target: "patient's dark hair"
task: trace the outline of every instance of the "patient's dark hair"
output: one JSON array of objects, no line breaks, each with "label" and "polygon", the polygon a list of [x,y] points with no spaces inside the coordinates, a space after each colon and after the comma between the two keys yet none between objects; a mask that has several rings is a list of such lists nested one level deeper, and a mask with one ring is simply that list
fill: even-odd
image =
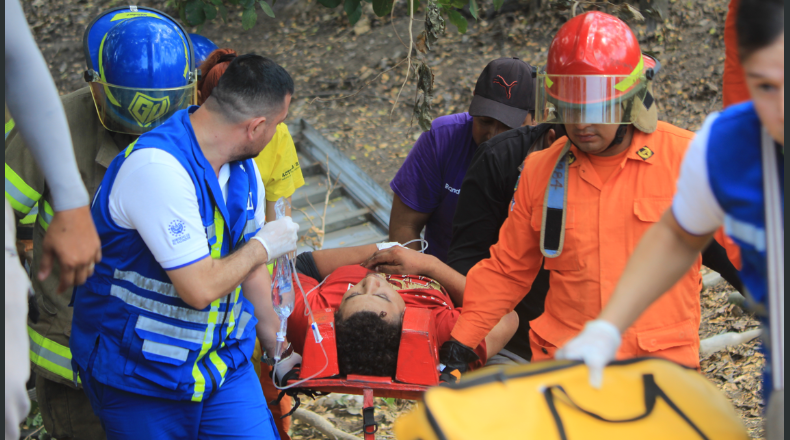
[{"label": "patient's dark hair", "polygon": [[773,44],[784,31],[784,0],[742,0],[738,6],[736,21],[736,30],[738,43],[739,57],[742,62],[755,52]]},{"label": "patient's dark hair", "polygon": [[398,355],[402,325],[402,318],[396,323],[387,322],[377,314],[370,311],[363,311],[355,313],[344,320],[339,310],[335,315],[336,339],[339,369],[341,374],[346,375],[351,374],[375,376],[394,377],[396,372]]}]

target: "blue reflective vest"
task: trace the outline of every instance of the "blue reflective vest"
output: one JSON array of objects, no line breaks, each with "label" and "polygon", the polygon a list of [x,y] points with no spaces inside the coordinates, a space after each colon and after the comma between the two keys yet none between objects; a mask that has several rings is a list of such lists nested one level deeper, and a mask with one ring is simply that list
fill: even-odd
[{"label": "blue reflective vest", "polygon": [[258,198],[258,187],[252,160],[231,162],[226,205],[215,173],[199,147],[188,116],[197,106],[176,113],[164,124],[139,138],[113,160],[95,196],[91,210],[102,244],[102,259],[85,285],[76,289],[73,296],[74,314],[70,345],[75,365],[87,372],[90,364],[92,377],[104,384],[128,391],[167,399],[201,401],[221,386],[226,376],[249,360],[254,349],[256,320],[251,303],[244,297],[240,286],[202,310],[195,309],[180,299],[167,274],[157,262],[137,231],[119,227],[112,219],[109,210],[109,196],[119,169],[129,155],[142,148],[157,148],[172,154],[190,175],[195,187],[201,216],[207,235],[206,254],[220,259],[251,238],[258,229],[254,216]]},{"label": "blue reflective vest", "polygon": [[[743,265],[740,275],[750,297],[756,303],[767,307],[767,271],[765,201],[761,155],[761,124],[751,101],[730,107],[721,113],[711,126],[706,155],[706,163],[712,192],[725,213],[724,230],[740,247]],[[766,350],[765,390],[771,391],[770,352]],[[782,213],[784,200],[784,169],[783,154],[778,154],[779,162],[778,166],[782,192]],[[767,316],[761,313],[761,320],[767,320]],[[767,331],[770,327],[766,325],[763,330]]]}]

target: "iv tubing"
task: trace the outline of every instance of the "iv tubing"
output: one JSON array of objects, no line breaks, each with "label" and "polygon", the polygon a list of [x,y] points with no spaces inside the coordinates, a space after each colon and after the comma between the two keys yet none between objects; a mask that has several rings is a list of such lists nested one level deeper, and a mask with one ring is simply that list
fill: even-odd
[{"label": "iv tubing", "polygon": [[[290,385],[283,387],[278,386],[276,382],[276,370],[277,366],[280,362],[274,363],[272,375],[272,382],[275,387],[280,390],[290,389],[316,377],[325,371],[328,366],[329,361],[328,356],[322,342],[318,344],[321,348],[325,358],[325,364],[317,373],[307,378],[298,381]],[[317,285],[311,289],[306,294],[301,284],[297,272],[295,263],[295,259],[291,259],[290,262],[297,285],[302,293],[306,309],[305,312],[305,316],[309,315],[312,321],[312,325],[317,325],[307,297],[308,294],[322,285],[328,277],[323,280]],[[421,238],[411,240],[403,244],[404,247],[414,242],[420,241],[421,249],[419,252],[423,253],[428,247],[427,241]]]}]

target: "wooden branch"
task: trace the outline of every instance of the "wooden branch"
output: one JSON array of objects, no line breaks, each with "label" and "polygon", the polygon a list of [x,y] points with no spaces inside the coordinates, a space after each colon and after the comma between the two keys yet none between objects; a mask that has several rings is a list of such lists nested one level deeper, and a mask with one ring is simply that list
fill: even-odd
[{"label": "wooden branch", "polygon": [[298,420],[314,428],[330,439],[341,440],[360,440],[360,438],[342,431],[337,428],[323,417],[309,410],[299,407],[293,415],[294,420]]},{"label": "wooden branch", "polygon": [[701,358],[706,358],[712,354],[721,350],[722,350],[728,346],[738,345],[752,340],[761,334],[761,329],[756,329],[754,330],[746,331],[741,333],[731,332],[721,334],[701,340],[700,345],[700,354]]}]

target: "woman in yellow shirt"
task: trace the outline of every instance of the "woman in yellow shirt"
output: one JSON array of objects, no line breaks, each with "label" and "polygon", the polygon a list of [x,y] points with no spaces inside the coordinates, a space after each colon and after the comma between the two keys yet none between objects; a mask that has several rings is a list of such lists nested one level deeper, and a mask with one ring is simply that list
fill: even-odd
[{"label": "woman in yellow shirt", "polygon": [[[304,185],[304,180],[300,167],[294,143],[287,126],[281,122],[276,128],[276,133],[270,142],[254,160],[259,169],[265,189],[266,203],[266,218],[268,222],[274,219],[274,203],[281,197],[290,198],[298,188]],[[238,55],[231,49],[217,49],[211,53],[201,65],[201,78],[198,83],[198,102],[200,106],[207,99],[232,60]],[[286,215],[290,215],[290,205],[286,209]]]}]

